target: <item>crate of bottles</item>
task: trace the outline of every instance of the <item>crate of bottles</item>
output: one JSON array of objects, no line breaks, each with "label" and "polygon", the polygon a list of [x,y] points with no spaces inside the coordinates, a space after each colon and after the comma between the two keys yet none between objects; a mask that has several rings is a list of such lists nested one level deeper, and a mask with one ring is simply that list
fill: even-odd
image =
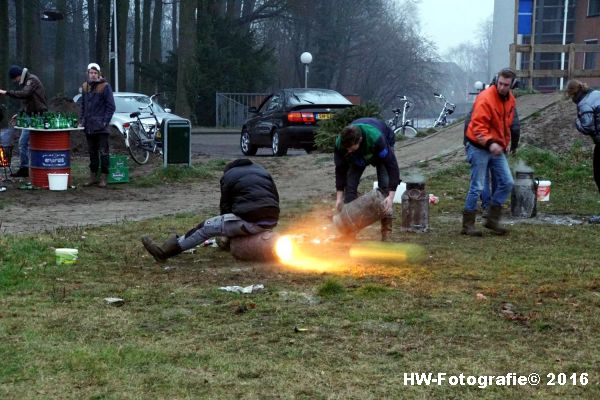
[{"label": "crate of bottles", "polygon": [[78,127],[78,123],[77,116],[73,113],[46,112],[29,115],[24,113],[18,113],[15,123],[15,127],[20,128],[49,129],[69,129]]},{"label": "crate of bottles", "polygon": [[110,155],[109,160],[109,166],[108,183],[125,183],[129,181],[128,157],[123,155]]}]

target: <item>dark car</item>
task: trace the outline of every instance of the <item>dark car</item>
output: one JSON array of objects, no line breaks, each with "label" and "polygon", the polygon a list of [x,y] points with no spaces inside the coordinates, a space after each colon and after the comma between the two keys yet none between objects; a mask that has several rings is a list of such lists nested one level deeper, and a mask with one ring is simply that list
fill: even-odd
[{"label": "dark car", "polygon": [[314,134],[319,121],[330,119],[336,111],[353,106],[351,102],[338,92],[327,89],[314,89],[283,89],[268,96],[258,107],[250,107],[248,111],[256,115],[247,120],[242,128],[240,142],[241,150],[244,155],[255,155],[259,147],[271,147],[273,156],[282,156],[287,154],[288,148],[294,148],[305,149],[308,153],[315,148]]}]

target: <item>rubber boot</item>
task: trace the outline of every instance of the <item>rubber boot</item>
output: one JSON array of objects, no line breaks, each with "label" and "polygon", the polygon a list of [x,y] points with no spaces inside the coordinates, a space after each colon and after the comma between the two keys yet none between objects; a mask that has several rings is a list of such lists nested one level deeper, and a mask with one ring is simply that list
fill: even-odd
[{"label": "rubber boot", "polygon": [[146,250],[153,256],[155,260],[159,262],[164,261],[171,257],[181,254],[182,250],[178,243],[176,234],[173,234],[160,246],[156,243],[148,236],[143,236],[141,240]]},{"label": "rubber boot", "polygon": [[392,241],[391,236],[392,234],[393,218],[389,217],[384,217],[386,218],[381,219],[381,241],[384,242],[390,242]]},{"label": "rubber boot", "polygon": [[476,229],[475,226],[476,215],[476,211],[463,211],[463,215],[462,226],[461,234],[480,237],[482,236],[482,232]]},{"label": "rubber boot", "polygon": [[101,174],[100,177],[100,179],[97,186],[101,188],[106,188],[107,184],[107,174]]},{"label": "rubber boot", "polygon": [[97,177],[97,173],[93,172],[90,172],[90,175],[88,181],[83,185],[86,187],[92,186],[97,184],[99,182]]},{"label": "rubber boot", "polygon": [[506,229],[501,226],[500,222],[502,207],[498,206],[492,205],[489,210],[488,218],[484,224],[484,228],[485,227],[491,230],[498,235],[504,235],[508,233]]}]

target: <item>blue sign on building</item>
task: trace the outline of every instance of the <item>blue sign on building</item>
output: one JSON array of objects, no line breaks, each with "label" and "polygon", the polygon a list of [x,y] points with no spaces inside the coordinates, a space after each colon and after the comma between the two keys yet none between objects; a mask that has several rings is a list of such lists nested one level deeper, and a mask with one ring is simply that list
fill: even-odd
[{"label": "blue sign on building", "polygon": [[520,0],[518,10],[518,26],[517,33],[525,35],[531,35],[532,31],[533,4],[533,0]]}]

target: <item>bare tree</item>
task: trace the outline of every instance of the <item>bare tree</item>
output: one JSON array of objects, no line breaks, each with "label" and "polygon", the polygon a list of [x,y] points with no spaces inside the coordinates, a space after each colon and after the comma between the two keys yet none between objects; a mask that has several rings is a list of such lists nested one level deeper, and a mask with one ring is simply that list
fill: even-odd
[{"label": "bare tree", "polygon": [[88,29],[88,42],[89,60],[92,61],[97,60],[96,39],[96,4],[95,0],[87,0]]},{"label": "bare tree", "polygon": [[97,21],[96,44],[96,62],[100,65],[104,72],[103,74],[107,80],[111,80],[109,57],[109,45],[110,29],[111,25],[110,16],[111,0],[97,0]]},{"label": "bare tree", "polygon": [[175,108],[178,114],[187,117],[191,116],[191,108],[190,104],[194,94],[188,92],[190,80],[193,75],[195,61],[196,31],[197,33],[196,5],[191,1],[183,1],[180,4],[179,43],[177,51],[178,59],[176,102]]},{"label": "bare tree", "polygon": [[23,15],[24,25],[23,48],[23,62],[25,66],[32,69],[37,75],[42,76],[43,74],[43,68],[41,47],[41,43],[40,10],[40,4],[39,0],[30,0],[24,3]]},{"label": "bare tree", "polygon": [[154,0],[154,6],[152,22],[152,26],[150,46],[150,63],[160,63],[162,60],[162,34],[161,34],[163,11],[162,4],[162,0]]},{"label": "bare tree", "polygon": [[[150,61],[150,39],[151,17],[151,0],[143,0],[143,11],[142,13],[143,19],[141,27],[142,33],[142,46],[141,51],[140,64],[148,65]],[[141,76],[140,81],[140,89],[146,92],[150,90],[150,85],[147,79]]]},{"label": "bare tree", "polygon": [[0,3],[0,43],[4,43],[6,45],[0,46],[0,88],[7,88],[7,82],[8,83],[5,70],[6,72],[9,67],[9,15],[8,2],[4,1]]},{"label": "bare tree", "polygon": [[[64,78],[65,72],[64,68],[65,64],[65,54],[66,32],[66,20],[61,20],[56,23],[55,59],[54,66],[54,91],[55,95],[64,95],[65,85],[65,80]],[[66,11],[66,0],[57,0],[56,4],[58,10],[64,14]]]},{"label": "bare tree", "polygon": [[141,89],[141,79],[139,71],[140,58],[141,40],[141,25],[140,4],[140,0],[134,0],[134,34],[133,51],[133,55],[132,59],[134,66],[134,80],[133,78],[134,86],[134,91],[139,92]]},{"label": "bare tree", "polygon": [[128,13],[130,4],[130,0],[117,0],[116,4],[117,20],[117,37],[118,35],[117,45],[120,62],[118,66],[119,86],[120,90],[125,90],[127,81],[126,76],[126,62],[124,62],[127,58],[127,35]]},{"label": "bare tree", "polygon": [[171,23],[172,45],[172,52],[176,52],[178,45],[177,39],[178,29],[178,8],[179,2],[175,1],[171,3],[173,4],[171,9],[172,13]]}]

